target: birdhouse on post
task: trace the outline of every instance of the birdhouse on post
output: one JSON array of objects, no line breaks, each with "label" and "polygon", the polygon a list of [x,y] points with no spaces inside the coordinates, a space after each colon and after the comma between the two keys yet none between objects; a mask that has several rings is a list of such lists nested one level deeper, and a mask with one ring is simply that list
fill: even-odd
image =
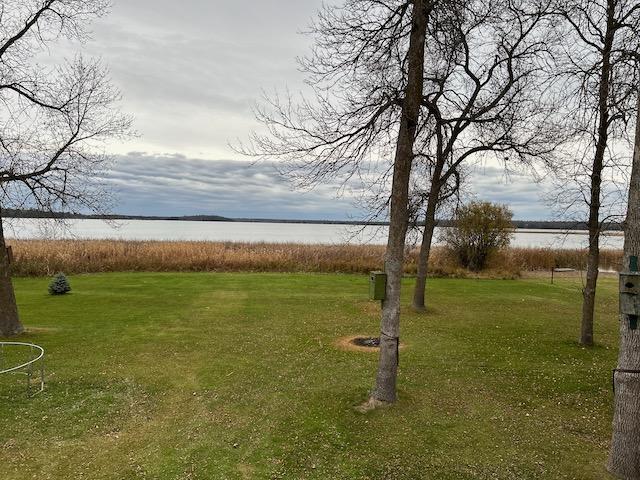
[{"label": "birdhouse on post", "polygon": [[387,276],[384,272],[378,271],[370,271],[369,298],[373,300],[385,300],[386,286]]},{"label": "birdhouse on post", "polygon": [[631,257],[630,262],[629,271],[620,272],[619,276],[620,306],[620,313],[628,318],[629,322],[629,328],[636,331],[638,323],[638,318],[640,315],[640,273],[638,270],[637,257]]}]

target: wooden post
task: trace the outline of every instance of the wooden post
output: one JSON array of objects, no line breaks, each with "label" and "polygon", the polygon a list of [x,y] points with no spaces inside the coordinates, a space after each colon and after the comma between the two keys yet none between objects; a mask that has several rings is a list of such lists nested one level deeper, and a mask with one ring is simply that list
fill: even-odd
[{"label": "wooden post", "polygon": [[13,263],[14,259],[13,253],[12,246],[7,246],[6,248],[8,263],[11,264]]}]

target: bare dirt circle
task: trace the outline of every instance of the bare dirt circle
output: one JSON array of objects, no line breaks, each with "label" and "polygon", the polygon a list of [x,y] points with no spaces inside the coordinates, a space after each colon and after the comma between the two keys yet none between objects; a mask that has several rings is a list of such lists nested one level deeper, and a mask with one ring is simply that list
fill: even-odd
[{"label": "bare dirt circle", "polygon": [[[342,350],[350,351],[373,352],[379,352],[379,337],[375,337],[367,335],[350,335],[352,336],[339,337],[334,343],[336,347]],[[400,349],[403,349],[406,345],[401,342],[400,345]]]}]

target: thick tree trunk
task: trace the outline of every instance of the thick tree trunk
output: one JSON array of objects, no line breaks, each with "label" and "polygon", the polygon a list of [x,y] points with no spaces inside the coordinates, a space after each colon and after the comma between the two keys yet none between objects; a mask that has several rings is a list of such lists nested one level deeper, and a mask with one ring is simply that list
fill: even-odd
[{"label": "thick tree trunk", "polygon": [[[640,329],[631,329],[630,320],[627,315],[620,315],[620,348],[617,368],[614,374],[614,411],[612,443],[607,467],[610,472],[620,478],[628,480],[640,479]],[[634,154],[633,159],[628,201],[628,208],[625,226],[624,258],[623,270],[631,270],[631,256],[640,257],[640,96],[639,94]]]},{"label": "thick tree trunk", "polygon": [[382,304],[379,364],[375,387],[369,400],[377,402],[395,403],[398,359],[401,283],[404,258],[404,249],[408,224],[408,192],[416,129],[419,118],[423,89],[424,47],[426,32],[427,13],[424,0],[413,0],[412,25],[408,55],[408,77],[405,92],[395,156],[391,200],[389,233],[385,259],[385,271],[387,275],[386,297]]},{"label": "thick tree trunk", "polygon": [[607,26],[602,53],[602,63],[598,96],[599,121],[598,125],[596,149],[590,179],[589,217],[588,221],[589,237],[589,248],[586,285],[583,291],[583,302],[580,343],[586,346],[593,346],[593,331],[595,298],[598,275],[599,257],[600,214],[602,173],[608,138],[609,118],[609,96],[611,72],[610,59],[615,28],[614,3],[609,0],[607,12]]},{"label": "thick tree trunk", "polygon": [[414,291],[412,306],[415,311],[425,311],[426,307],[425,303],[426,285],[429,258],[435,226],[435,218],[439,194],[439,188],[433,184],[429,195],[425,217],[425,223],[419,255],[416,281]]},{"label": "thick tree trunk", "polygon": [[8,337],[17,335],[23,332],[23,328],[19,318],[15,296],[10,274],[9,260],[6,247],[2,222],[2,212],[0,208],[0,336]]}]

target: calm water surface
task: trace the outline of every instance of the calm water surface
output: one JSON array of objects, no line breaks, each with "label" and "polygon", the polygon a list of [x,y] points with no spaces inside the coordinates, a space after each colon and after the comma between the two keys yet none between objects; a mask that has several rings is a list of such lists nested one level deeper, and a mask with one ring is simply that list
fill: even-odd
[{"label": "calm water surface", "polygon": [[[23,239],[45,239],[49,238],[147,240],[233,241],[244,242],[288,242],[314,244],[334,244],[343,243],[368,244],[385,244],[388,231],[387,227],[310,224],[231,222],[209,222],[146,220],[134,220],[111,222],[107,223],[99,220],[77,220],[66,222],[63,226],[52,220],[11,219],[6,232],[8,237]],[[512,241],[512,246],[527,247],[581,248],[586,247],[588,238],[586,231],[532,230],[515,230]],[[607,232],[602,241],[603,248],[622,248],[623,236],[618,232]],[[441,230],[436,229],[436,245]]]}]

